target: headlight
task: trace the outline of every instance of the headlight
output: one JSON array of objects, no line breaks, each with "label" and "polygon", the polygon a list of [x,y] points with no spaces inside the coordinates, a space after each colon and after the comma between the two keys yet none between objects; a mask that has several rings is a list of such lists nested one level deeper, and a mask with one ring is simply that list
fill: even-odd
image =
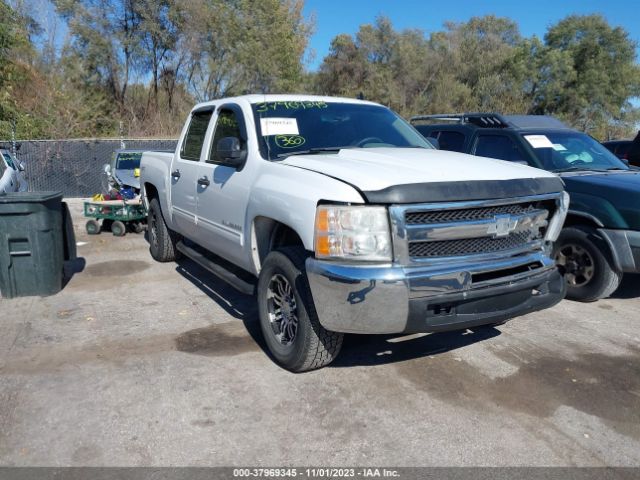
[{"label": "headlight", "polygon": [[391,261],[392,254],[387,210],[383,207],[357,206],[340,206],[322,205],[317,208],[315,227],[315,252],[317,258],[339,258],[355,260],[380,261]]},{"label": "headlight", "polygon": [[556,241],[563,227],[567,214],[569,206],[570,198],[569,194],[565,191],[562,195],[559,202],[558,208],[550,222],[545,236],[545,240],[550,241]]}]

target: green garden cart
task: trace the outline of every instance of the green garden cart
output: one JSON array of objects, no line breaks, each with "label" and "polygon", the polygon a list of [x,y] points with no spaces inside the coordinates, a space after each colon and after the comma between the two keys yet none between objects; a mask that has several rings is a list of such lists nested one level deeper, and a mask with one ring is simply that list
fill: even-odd
[{"label": "green garden cart", "polygon": [[139,198],[131,200],[107,200],[97,201],[93,200],[84,202],[84,216],[90,219],[86,222],[86,230],[89,235],[95,235],[101,232],[110,230],[116,236],[124,236],[127,230],[136,233],[140,233],[144,230],[147,213],[145,207]]}]

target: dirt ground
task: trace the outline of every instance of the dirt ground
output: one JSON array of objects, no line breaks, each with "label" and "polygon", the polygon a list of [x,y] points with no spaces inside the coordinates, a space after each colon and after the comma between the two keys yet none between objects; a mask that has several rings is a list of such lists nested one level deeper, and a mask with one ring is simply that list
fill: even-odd
[{"label": "dirt ground", "polygon": [[527,315],[498,328],[414,336],[348,336],[340,358],[329,367],[312,373],[292,374],[278,367],[264,351],[253,297],[241,295],[189,261],[164,265],[152,261],[143,234],[117,238],[107,233],[89,237],[84,232],[79,201],[73,205],[80,259],[66,266],[72,278],[61,293],[47,298],[0,299],[0,464],[12,466],[274,466],[297,465],[336,466],[377,465],[410,466],[485,465],[640,466],[640,276],[628,276],[612,298],[590,304],[565,301],[550,310]]}]

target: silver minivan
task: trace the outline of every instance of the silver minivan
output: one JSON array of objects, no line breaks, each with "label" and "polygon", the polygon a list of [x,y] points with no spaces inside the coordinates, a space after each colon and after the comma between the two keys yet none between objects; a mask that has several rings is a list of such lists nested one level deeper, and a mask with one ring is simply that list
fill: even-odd
[{"label": "silver minivan", "polygon": [[9,150],[4,149],[0,149],[0,193],[19,192],[28,191],[28,185],[24,176],[24,165],[13,156]]}]

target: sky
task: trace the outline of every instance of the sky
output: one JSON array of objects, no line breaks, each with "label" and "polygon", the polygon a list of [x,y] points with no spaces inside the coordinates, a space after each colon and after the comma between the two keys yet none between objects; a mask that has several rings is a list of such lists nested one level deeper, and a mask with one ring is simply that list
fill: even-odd
[{"label": "sky", "polygon": [[[355,34],[361,24],[373,23],[378,15],[390,17],[395,29],[418,28],[424,30],[427,35],[432,31],[442,30],[444,22],[449,21],[461,22],[468,21],[471,17],[492,14],[511,18],[518,23],[522,35],[529,37],[535,34],[542,39],[548,27],[570,14],[583,14],[600,13],[614,26],[620,26],[626,29],[632,39],[640,44],[640,0],[447,0],[305,0],[304,14],[307,18],[311,15],[315,16],[315,32],[310,41],[309,49],[313,56],[308,66],[311,71],[316,70],[324,57],[328,53],[331,40],[340,33]],[[640,58],[640,47],[637,51]]]}]

